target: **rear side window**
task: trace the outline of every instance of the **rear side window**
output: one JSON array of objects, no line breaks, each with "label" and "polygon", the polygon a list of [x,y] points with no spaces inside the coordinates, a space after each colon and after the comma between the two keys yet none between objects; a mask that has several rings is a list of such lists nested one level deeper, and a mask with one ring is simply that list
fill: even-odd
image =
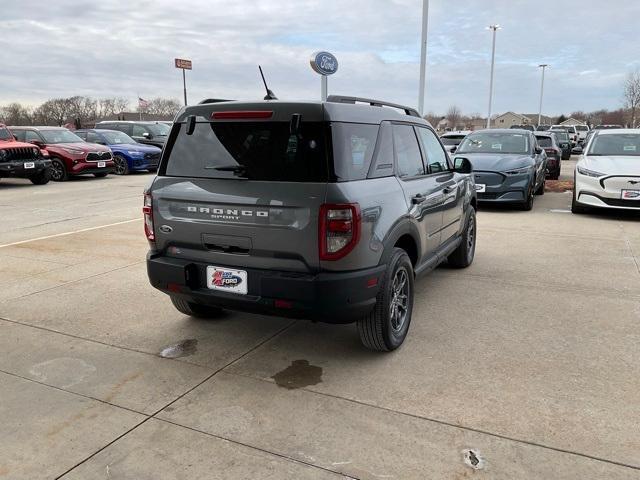
[{"label": "rear side window", "polygon": [[291,135],[289,122],[197,122],[192,136],[185,133],[185,124],[176,125],[178,132],[173,131],[172,136],[176,135],[173,144],[165,147],[165,174],[169,176],[226,179],[246,179],[260,181],[323,182],[328,181],[326,139],[327,126],[321,122],[306,122],[302,121],[299,134]]},{"label": "rear side window", "polygon": [[366,178],[370,168],[372,156],[375,148],[379,127],[378,125],[347,123],[343,123],[338,122],[332,124],[332,137],[334,168],[337,179],[339,181],[361,180]]},{"label": "rear side window", "polygon": [[538,136],[540,137],[535,137],[537,138],[537,142],[540,147],[552,147],[553,143],[551,137],[545,136]]},{"label": "rear side window", "polygon": [[425,173],[420,150],[413,127],[409,125],[393,125],[394,135],[394,144],[397,163],[397,172],[400,177],[422,175]]}]

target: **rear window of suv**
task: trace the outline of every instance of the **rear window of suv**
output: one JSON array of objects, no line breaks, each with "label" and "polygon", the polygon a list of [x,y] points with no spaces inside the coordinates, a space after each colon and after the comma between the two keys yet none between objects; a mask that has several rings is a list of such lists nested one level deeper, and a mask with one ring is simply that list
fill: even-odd
[{"label": "rear window of suv", "polygon": [[326,123],[302,121],[299,134],[291,135],[289,122],[197,122],[194,131],[191,135],[186,135],[186,125],[182,123],[175,126],[179,130],[172,145],[169,149],[165,172],[167,176],[224,179],[244,179],[260,181],[321,182],[328,180],[327,133]]}]

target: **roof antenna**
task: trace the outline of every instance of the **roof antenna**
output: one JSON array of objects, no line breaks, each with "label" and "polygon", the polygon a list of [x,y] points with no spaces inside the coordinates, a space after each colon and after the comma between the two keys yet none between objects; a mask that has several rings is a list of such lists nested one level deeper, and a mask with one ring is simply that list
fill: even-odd
[{"label": "roof antenna", "polygon": [[259,66],[259,70],[267,93],[263,100],[277,100],[277,98],[273,92],[268,88],[262,69],[260,65]]}]

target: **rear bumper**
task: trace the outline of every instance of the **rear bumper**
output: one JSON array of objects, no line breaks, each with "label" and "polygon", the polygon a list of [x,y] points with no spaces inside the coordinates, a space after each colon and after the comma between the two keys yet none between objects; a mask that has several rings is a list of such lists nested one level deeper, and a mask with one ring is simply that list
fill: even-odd
[{"label": "rear bumper", "polygon": [[[40,173],[51,166],[51,161],[48,159],[37,159],[35,160],[18,160],[2,162],[0,164],[0,177],[12,177],[27,178]],[[34,168],[24,168],[25,163],[34,163]]]},{"label": "rear bumper", "polygon": [[[246,269],[248,293],[243,295],[208,289],[206,285],[206,264],[148,253],[147,258],[147,271],[151,285],[167,294],[180,297],[188,301],[205,305],[218,306],[232,310],[296,318],[301,318],[331,323],[349,323],[367,314],[373,309],[386,265],[358,271],[333,273],[327,272],[312,274],[253,269]],[[373,278],[379,279],[375,285],[368,287],[368,283]],[[234,269],[243,268],[236,266],[228,266]]]}]

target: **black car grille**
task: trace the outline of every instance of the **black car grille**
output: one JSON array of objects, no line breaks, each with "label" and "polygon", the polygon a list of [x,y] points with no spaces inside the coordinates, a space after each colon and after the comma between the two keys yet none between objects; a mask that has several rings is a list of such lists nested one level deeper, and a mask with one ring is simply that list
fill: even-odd
[{"label": "black car grille", "polygon": [[34,147],[13,147],[1,150],[7,153],[4,155],[0,154],[0,161],[30,160],[38,158],[40,155],[39,150],[36,148],[34,151]]},{"label": "black car grille", "polygon": [[492,193],[486,192],[484,193],[477,193],[477,196],[478,200],[494,200],[498,198],[504,192],[496,193]]},{"label": "black car grille", "polygon": [[144,155],[144,159],[150,162],[158,162],[160,158],[160,153],[147,153]]},{"label": "black car grille", "polygon": [[104,152],[89,152],[87,155],[86,160],[89,161],[106,161],[111,160],[112,157],[111,152],[106,151]]}]

